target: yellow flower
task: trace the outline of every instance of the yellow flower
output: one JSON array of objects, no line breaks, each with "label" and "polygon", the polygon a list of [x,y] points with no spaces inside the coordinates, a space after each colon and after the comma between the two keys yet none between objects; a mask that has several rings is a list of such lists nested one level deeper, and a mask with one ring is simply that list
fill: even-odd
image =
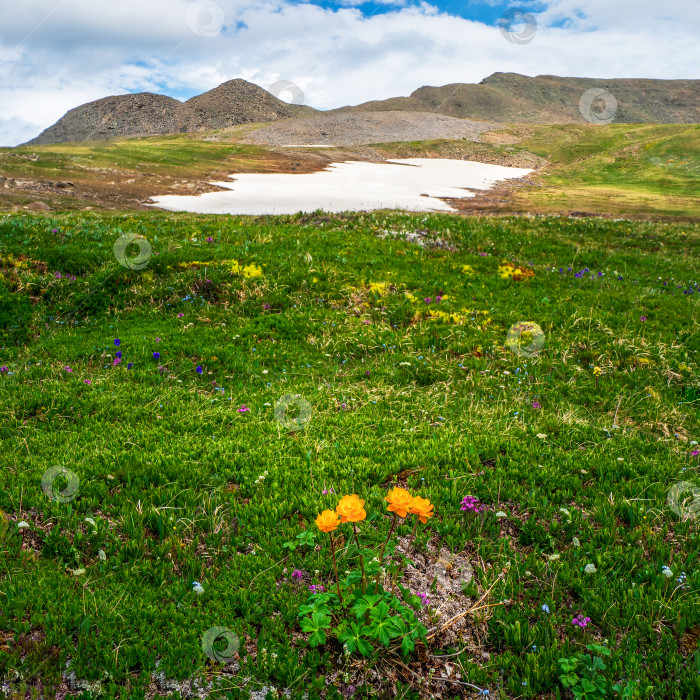
[{"label": "yellow flower", "polygon": [[429,500],[417,496],[414,497],[412,506],[409,512],[412,514],[417,515],[421,523],[425,524],[428,518],[432,517],[435,514],[433,513],[434,505]]},{"label": "yellow flower", "polygon": [[258,266],[254,264],[250,264],[245,266],[242,271],[244,276],[247,278],[259,277],[262,276],[262,269]]},{"label": "yellow flower", "polygon": [[399,487],[394,487],[387,495],[384,500],[386,500],[389,504],[388,511],[396,513],[399,517],[404,518],[413,506],[414,499],[408,491]]},{"label": "yellow flower", "polygon": [[462,274],[471,275],[475,274],[475,272],[472,267],[471,265],[463,265],[462,264],[461,269]]},{"label": "yellow flower", "polygon": [[336,512],[341,518],[341,523],[363,521],[366,517],[366,513],[363,506],[365,502],[355,494],[344,496],[340,501],[336,507]]},{"label": "yellow flower", "polygon": [[593,370],[593,372],[594,376],[599,377],[602,373],[601,367],[595,366]]},{"label": "yellow flower", "polygon": [[370,291],[376,293],[381,296],[386,292],[387,286],[387,282],[370,282],[369,287]]},{"label": "yellow flower", "polygon": [[317,516],[315,523],[320,530],[327,533],[337,528],[339,523],[338,516],[333,510],[326,510]]}]

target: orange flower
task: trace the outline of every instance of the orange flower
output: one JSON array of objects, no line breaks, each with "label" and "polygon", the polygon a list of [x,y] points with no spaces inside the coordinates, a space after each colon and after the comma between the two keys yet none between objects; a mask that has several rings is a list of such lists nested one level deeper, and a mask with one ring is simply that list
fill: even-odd
[{"label": "orange flower", "polygon": [[407,490],[399,487],[395,487],[390,491],[385,499],[390,504],[388,507],[388,511],[396,513],[399,517],[404,518],[413,506],[413,498]]},{"label": "orange flower", "polygon": [[341,523],[363,521],[366,517],[366,513],[363,506],[365,501],[361,499],[355,494],[344,496],[337,505],[336,512],[341,518]]},{"label": "orange flower", "polygon": [[417,496],[414,497],[412,506],[409,512],[412,514],[417,515],[421,523],[425,524],[428,518],[432,517],[435,514],[433,513],[434,505],[429,500]]},{"label": "orange flower", "polygon": [[315,521],[318,528],[323,532],[329,533],[337,528],[339,523],[337,514],[331,510],[326,510],[317,516],[316,521]]}]

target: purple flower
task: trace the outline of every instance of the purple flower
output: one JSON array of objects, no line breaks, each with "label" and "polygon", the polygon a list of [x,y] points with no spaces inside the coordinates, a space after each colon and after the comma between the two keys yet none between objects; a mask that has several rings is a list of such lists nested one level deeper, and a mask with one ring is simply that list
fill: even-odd
[{"label": "purple flower", "polygon": [[697,456],[700,452],[699,450],[694,450],[690,453],[691,455],[692,456]]},{"label": "purple flower", "polygon": [[333,493],[333,494],[335,493],[333,489],[333,487],[329,488],[331,489],[323,489],[322,491],[322,495],[325,495]]},{"label": "purple flower", "polygon": [[437,295],[435,300],[437,304],[438,303],[441,302],[442,298],[442,296],[441,295]]},{"label": "purple flower", "polygon": [[156,337],[155,340],[155,342],[159,342],[162,340],[158,337]]},{"label": "purple flower", "polygon": [[645,316],[641,316],[640,319],[640,321],[645,322],[647,319],[647,317]]},{"label": "purple flower", "polygon": [[197,366],[196,369],[196,373],[200,374],[200,376],[203,372],[203,370],[202,366]]},{"label": "purple flower", "polygon": [[243,413],[248,412],[251,410],[244,404],[238,409],[238,413]]},{"label": "purple flower", "polygon": [[591,620],[590,617],[583,617],[575,616],[572,621],[572,624],[578,626],[582,628],[585,628]]},{"label": "purple flower", "polygon": [[417,594],[421,599],[421,603],[423,607],[428,606],[431,602],[429,601],[426,593],[419,593]]},{"label": "purple flower", "polygon": [[211,237],[207,237],[206,241],[209,243],[213,242],[214,239]]},{"label": "purple flower", "polygon": [[133,365],[133,362],[129,362],[131,363],[128,363],[127,368],[128,370],[132,369]]},{"label": "purple flower", "polygon": [[424,299],[424,300],[426,304],[430,304],[432,301],[430,297],[428,297]]},{"label": "purple flower", "polygon": [[370,370],[366,370],[365,375],[369,377],[371,374]]},{"label": "purple flower", "polygon": [[58,229],[52,229],[52,233],[58,233]]},{"label": "purple flower", "polygon": [[91,380],[87,379],[85,379],[84,382],[84,384],[91,385]]},{"label": "purple flower", "polygon": [[303,575],[301,570],[297,570],[295,569],[292,573],[292,578],[302,578],[302,574]]},{"label": "purple flower", "polygon": [[54,276],[57,279],[61,279],[61,277],[62,277],[60,272],[56,272],[55,271]]},{"label": "purple flower", "polygon": [[153,354],[153,358],[156,359],[160,359],[160,353],[158,352],[154,352]]},{"label": "purple flower", "polygon": [[314,593],[321,592],[325,590],[323,585],[311,585],[307,588]]},{"label": "purple flower", "polygon": [[114,341],[114,345],[118,347],[120,346],[120,339],[115,339]]},{"label": "purple flower", "polygon": [[9,370],[8,366],[3,365],[3,366],[0,367],[0,373],[4,372],[8,372]]},{"label": "purple flower", "polygon": [[482,256],[488,256],[488,253],[482,252],[480,252],[479,255]]},{"label": "purple flower", "polygon": [[539,402],[535,401],[532,402],[532,406],[534,409],[538,409],[542,407],[541,406]]},{"label": "purple flower", "polygon": [[479,499],[473,496],[469,495],[464,498],[461,503],[461,510],[466,511],[470,511],[476,513],[482,512],[486,510],[486,505],[479,503]]},{"label": "purple flower", "polygon": [[116,366],[120,364],[122,360],[118,357],[116,357],[113,362],[113,366]]},{"label": "purple flower", "polygon": [[68,366],[65,366],[64,369],[66,372],[70,372],[74,371]]},{"label": "purple flower", "polygon": [[177,317],[180,318],[184,317],[184,313],[180,312],[182,313],[178,313]]},{"label": "purple flower", "polygon": [[122,351],[118,351],[115,353],[115,357],[119,359],[123,358],[122,357]]},{"label": "purple flower", "polygon": [[265,310],[269,310],[271,307],[269,303],[264,303],[263,305],[263,309]]}]

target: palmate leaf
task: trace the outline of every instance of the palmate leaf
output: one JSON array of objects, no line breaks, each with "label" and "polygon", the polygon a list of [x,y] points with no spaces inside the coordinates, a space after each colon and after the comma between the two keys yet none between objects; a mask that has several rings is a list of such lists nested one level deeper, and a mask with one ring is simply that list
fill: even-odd
[{"label": "palmate leaf", "polygon": [[[352,608],[353,611],[358,619],[362,618],[369,611],[371,615],[375,610],[375,607],[379,604],[382,598],[381,594],[372,595],[368,594],[358,600]],[[388,606],[383,602],[382,605],[386,606],[388,611]]]},{"label": "palmate leaf", "polygon": [[365,639],[363,639],[363,635],[369,632],[369,628],[359,625],[354,621],[347,630],[338,635],[338,639],[347,646],[348,650],[352,653],[358,651],[364,656],[369,656],[372,651],[372,645]]},{"label": "palmate leaf", "polygon": [[324,630],[330,628],[331,624],[331,617],[323,612],[314,612],[311,617],[301,619],[301,627],[304,632],[312,634],[308,643],[313,647],[326,642],[326,635]]}]

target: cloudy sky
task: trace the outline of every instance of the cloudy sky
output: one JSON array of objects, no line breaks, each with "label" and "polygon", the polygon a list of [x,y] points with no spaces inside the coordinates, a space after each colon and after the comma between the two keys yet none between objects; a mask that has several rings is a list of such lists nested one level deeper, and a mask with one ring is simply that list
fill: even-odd
[{"label": "cloudy sky", "polygon": [[[233,78],[242,78],[267,88],[283,79],[300,87],[305,104],[321,109],[408,94],[420,86],[479,81],[496,71],[586,77],[700,78],[700,52],[696,49],[700,27],[699,0],[527,0],[516,4],[492,0],[419,0],[290,2],[279,0],[0,0],[0,145],[11,146],[35,136],[74,106],[109,95],[148,91],[185,99]],[[290,91],[279,96],[291,102]]]}]

